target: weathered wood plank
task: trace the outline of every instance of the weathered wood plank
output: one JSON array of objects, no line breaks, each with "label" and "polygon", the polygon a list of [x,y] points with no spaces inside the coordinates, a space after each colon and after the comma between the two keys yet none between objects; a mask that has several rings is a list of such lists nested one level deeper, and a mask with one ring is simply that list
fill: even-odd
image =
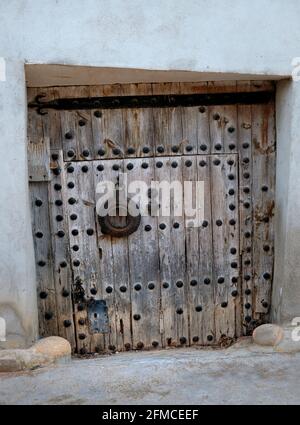
[{"label": "weathered wood plank", "polygon": [[[67,200],[63,195],[63,190],[64,182],[62,170],[64,167],[62,151],[51,151],[58,159],[52,162],[55,172],[52,177],[52,181],[49,185],[48,201],[50,218],[50,229],[52,240],[52,249],[53,267],[58,325],[58,331],[60,336],[67,339],[70,343],[74,352],[76,348],[75,331],[73,316],[72,289],[72,285],[73,279],[70,253],[69,236],[69,231],[67,221],[66,207],[65,203]],[[57,217],[64,218],[58,220]]]},{"label": "weathered wood plank", "polygon": [[48,183],[36,182],[29,185],[31,201],[32,215],[32,225],[36,262],[36,270],[39,318],[39,334],[44,337],[60,334],[58,332],[55,285],[53,273],[53,264],[51,238],[51,232],[49,219],[48,202]]}]

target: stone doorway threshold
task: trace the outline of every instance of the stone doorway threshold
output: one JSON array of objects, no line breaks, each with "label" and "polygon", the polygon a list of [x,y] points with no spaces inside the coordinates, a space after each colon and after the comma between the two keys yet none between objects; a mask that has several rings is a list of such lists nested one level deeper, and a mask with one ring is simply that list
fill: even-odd
[{"label": "stone doorway threshold", "polygon": [[189,348],[171,349],[148,352],[131,352],[97,356],[91,359],[73,358],[66,362],[53,363],[37,369],[10,373],[0,373],[0,404],[67,404],[187,404],[300,404],[300,352],[287,347],[285,341],[285,350],[281,344],[281,352],[275,351],[275,347],[253,344],[252,337],[240,339],[237,343],[226,349],[203,349]]}]

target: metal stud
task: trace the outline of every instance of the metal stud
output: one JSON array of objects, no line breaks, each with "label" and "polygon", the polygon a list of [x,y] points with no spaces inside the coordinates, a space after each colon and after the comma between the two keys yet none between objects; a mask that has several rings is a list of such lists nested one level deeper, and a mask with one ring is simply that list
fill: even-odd
[{"label": "metal stud", "polygon": [[197,284],[197,280],[193,279],[190,281],[190,285],[192,286],[196,286]]},{"label": "metal stud", "polygon": [[203,144],[200,145],[200,150],[202,151],[206,151],[207,149],[207,145]]},{"label": "metal stud", "polygon": [[181,337],[180,339],[180,343],[183,345],[184,344],[186,344],[187,340],[185,337]]},{"label": "metal stud", "polygon": [[68,150],[67,155],[70,159],[71,158],[75,156],[75,152],[72,150]]},{"label": "metal stud", "polygon": [[169,288],[169,283],[167,282],[163,282],[163,288],[165,289]]},{"label": "metal stud", "polygon": [[222,308],[226,308],[228,304],[227,302],[222,302],[221,305]]},{"label": "metal stud", "polygon": [[142,163],[141,167],[144,169],[147,169],[148,167],[148,163],[144,163],[146,162]]},{"label": "metal stud", "polygon": [[75,184],[73,182],[69,182],[67,185],[69,189],[70,188],[71,189],[75,187]]},{"label": "metal stud", "polygon": [[144,228],[144,230],[148,232],[149,231],[152,229],[151,225],[146,225]]},{"label": "metal stud", "polygon": [[245,238],[250,238],[251,237],[251,233],[248,231],[244,233]]},{"label": "metal stud", "polygon": [[192,161],[191,160],[187,160],[186,162],[185,160],[185,164],[188,168],[189,167],[192,165]]},{"label": "metal stud", "polygon": [[202,223],[202,227],[204,228],[208,227],[208,223],[209,224],[207,220],[204,220]]},{"label": "metal stud", "polygon": [[73,137],[73,133],[70,131],[65,134],[65,138],[68,140],[71,140]]},{"label": "metal stud", "polygon": [[102,112],[98,110],[97,109],[94,113],[94,116],[98,118],[101,118],[102,116]]},{"label": "metal stud", "polygon": [[214,113],[213,115],[213,119],[215,120],[219,120],[220,119],[220,115],[218,113]]},{"label": "metal stud", "polygon": [[234,204],[230,204],[229,207],[229,208],[231,211],[235,210],[235,205]]},{"label": "metal stud", "polygon": [[233,290],[231,293],[232,296],[235,297],[238,295],[238,291],[237,290]]},{"label": "metal stud", "polygon": [[53,313],[51,312],[46,312],[44,317],[45,317],[46,320],[51,320],[53,317]]},{"label": "metal stud", "polygon": [[178,164],[176,161],[173,161],[171,164],[172,168],[177,168]]},{"label": "metal stud", "polygon": [[41,232],[37,232],[36,231],[35,236],[40,239],[43,238],[43,233]]},{"label": "metal stud", "polygon": [[73,236],[77,236],[79,233],[77,229],[73,229],[71,232]]},{"label": "metal stud", "polygon": [[228,132],[231,133],[233,133],[235,130],[235,128],[231,126],[231,127],[228,128]]},{"label": "metal stud", "polygon": [[231,268],[237,268],[238,266],[237,262],[232,262],[231,264]]},{"label": "metal stud", "polygon": [[173,225],[173,228],[178,229],[180,226],[181,225],[177,222],[176,221]]},{"label": "metal stud", "polygon": [[176,313],[180,315],[183,314],[183,309],[181,308],[177,308],[176,311]]},{"label": "metal stud", "polygon": [[193,150],[193,146],[191,145],[187,145],[186,147],[186,151],[189,152],[191,152]]},{"label": "metal stud", "polygon": [[47,292],[43,291],[41,291],[39,295],[41,299],[46,299],[48,295]]},{"label": "metal stud", "polygon": [[236,177],[232,174],[229,174],[228,177],[229,180],[234,180],[235,178]]},{"label": "metal stud", "polygon": [[131,344],[129,343],[125,343],[124,346],[126,351],[129,351],[131,347]]},{"label": "metal stud", "polygon": [[85,324],[85,320],[82,318],[81,317],[78,321],[79,325],[83,326]]},{"label": "metal stud", "polygon": [[82,156],[84,157],[88,157],[90,154],[88,150],[86,148],[84,151],[83,149]]},{"label": "metal stud", "polygon": [[61,215],[57,215],[56,217],[56,221],[60,222],[63,221],[63,216]]},{"label": "metal stud", "polygon": [[214,165],[218,165],[222,162],[218,159],[216,159],[213,161]]},{"label": "metal stud", "polygon": [[119,165],[118,164],[114,164],[112,167],[112,168],[114,171],[118,171],[119,169]]},{"label": "metal stud", "polygon": [[183,286],[183,282],[180,280],[176,282],[176,286],[179,288],[182,288]]},{"label": "metal stud", "polygon": [[236,223],[237,222],[233,219],[230,219],[229,222],[230,225],[235,225]]},{"label": "metal stud", "polygon": [[263,278],[266,280],[269,280],[271,277],[270,273],[266,272],[263,274]]},{"label": "metal stud", "polygon": [[62,291],[62,296],[66,298],[67,297],[71,294],[70,293],[65,287]]},{"label": "metal stud", "polygon": [[233,255],[235,255],[237,251],[237,249],[233,247],[233,248],[230,249],[230,253]]},{"label": "metal stud", "polygon": [[222,220],[218,219],[217,221],[216,219],[216,225],[218,226],[222,226]]},{"label": "metal stud", "polygon": [[127,169],[130,170],[131,170],[135,167],[134,166],[132,163],[128,163],[127,165]]},{"label": "metal stud", "polygon": [[72,166],[68,166],[67,169],[68,174],[69,173],[73,173],[74,171],[74,167]]},{"label": "metal stud", "polygon": [[136,348],[140,350],[144,348],[144,343],[140,341],[139,343],[138,341]]},{"label": "metal stud", "polygon": [[153,341],[152,344],[153,347],[155,348],[159,346],[159,342],[155,341]]},{"label": "metal stud", "polygon": [[251,260],[250,259],[246,259],[244,262],[245,267],[246,266],[249,266],[251,264]]},{"label": "metal stud", "polygon": [[80,261],[79,260],[75,260],[74,259],[73,264],[75,267],[79,267],[80,263]]},{"label": "metal stud", "polygon": [[250,295],[251,294],[251,290],[247,288],[245,291],[246,296],[247,295]]},{"label": "metal stud", "polygon": [[245,319],[246,322],[249,323],[251,322],[251,316],[246,316]]},{"label": "metal stud", "polygon": [[246,164],[248,164],[250,161],[251,160],[247,157],[243,159],[243,163]]},{"label": "metal stud", "polygon": [[199,108],[199,112],[201,113],[205,113],[206,109],[204,106],[200,106]]},{"label": "metal stud", "polygon": [[222,149],[222,145],[220,144],[216,144],[215,146],[215,150],[220,151]]},{"label": "metal stud", "polygon": [[92,295],[96,295],[98,291],[96,291],[98,290],[94,287],[90,289],[90,291]]},{"label": "metal stud", "polygon": [[231,282],[233,283],[237,283],[238,281],[238,277],[234,276],[233,278],[232,276]]},{"label": "metal stud", "polygon": [[263,192],[267,192],[268,190],[268,186],[264,185],[263,185],[261,189]]},{"label": "metal stud", "polygon": [[245,306],[246,309],[250,309],[251,308],[251,304],[250,303],[246,303]]},{"label": "metal stud", "polygon": [[242,147],[245,149],[249,148],[249,144],[250,143],[246,142],[242,144]]},{"label": "metal stud", "polygon": [[199,162],[200,167],[201,166],[202,167],[206,166],[206,161],[202,160]]},{"label": "metal stud", "polygon": [[194,336],[192,339],[193,342],[195,343],[199,341],[199,337],[198,336]]},{"label": "metal stud", "polygon": [[152,282],[151,281],[148,285],[148,289],[153,290],[155,288],[155,284]]},{"label": "metal stud", "polygon": [[138,319],[139,321],[141,317],[140,314],[134,314],[133,316],[134,320],[138,321]]},{"label": "metal stud", "polygon": [[207,276],[205,279],[204,277],[204,283],[205,285],[209,285],[211,281],[210,280]]},{"label": "metal stud", "polygon": [[212,335],[208,335],[207,338],[207,340],[211,342],[213,340],[213,336]]},{"label": "metal stud", "polygon": [[251,280],[251,276],[247,274],[244,276],[244,280],[246,281],[250,281]]},{"label": "metal stud", "polygon": [[77,219],[77,215],[75,214],[71,214],[70,217],[71,220],[75,221]]},{"label": "metal stud", "polygon": [[87,337],[86,336],[84,333],[80,333],[79,335],[79,339],[82,340],[83,340]]},{"label": "metal stud", "polygon": [[228,194],[231,196],[233,196],[235,193],[234,189],[229,189]]},{"label": "metal stud", "polygon": [[265,308],[268,308],[268,303],[266,302],[262,302],[262,306]]},{"label": "metal stud", "polygon": [[57,168],[52,169],[53,174],[57,176],[60,175],[61,171],[60,167],[55,167]]},{"label": "metal stud", "polygon": [[144,154],[148,154],[150,152],[150,148],[148,146],[144,146],[146,147],[143,147],[143,152]]},{"label": "metal stud", "polygon": [[229,148],[230,150],[234,150],[236,147],[236,145],[232,143],[230,145],[229,143]]},{"label": "metal stud", "polygon": [[73,245],[72,249],[74,249],[72,250],[76,252],[79,251],[79,246],[77,245]]},{"label": "metal stud", "polygon": [[81,169],[82,171],[82,172],[86,173],[88,170],[88,166],[84,165],[84,167],[83,165]]},{"label": "metal stud", "polygon": [[54,187],[54,188],[56,191],[60,191],[62,188],[63,187],[59,184],[55,184]]},{"label": "metal stud", "polygon": [[173,145],[171,149],[173,153],[177,153],[179,151],[179,147],[176,145],[174,145],[174,147]]},{"label": "metal stud", "polygon": [[59,155],[57,153],[53,153],[51,156],[53,161],[57,161],[59,159]]},{"label": "metal stud", "polygon": [[66,328],[71,326],[71,321],[69,320],[64,320],[63,325],[64,323],[64,327],[66,327]]},{"label": "metal stud", "polygon": [[78,125],[81,127],[86,125],[86,121],[82,119],[81,118],[78,122]]},{"label": "metal stud", "polygon": [[121,153],[119,148],[113,148],[112,152],[113,152],[114,155],[119,155]]},{"label": "metal stud", "polygon": [[97,167],[97,170],[101,172],[102,171],[104,170],[104,166],[101,164],[100,163]]},{"label": "metal stud", "polygon": [[157,152],[160,153],[164,153],[164,147],[162,146],[158,146],[157,148]]},{"label": "metal stud", "polygon": [[66,261],[62,261],[60,264],[60,267],[63,268],[67,267],[67,265]]},{"label": "metal stud", "polygon": [[250,193],[250,188],[248,187],[244,187],[243,192],[247,194]]},{"label": "metal stud", "polygon": [[35,204],[37,207],[41,207],[43,204],[43,203],[40,199],[36,199]]},{"label": "metal stud", "polygon": [[101,148],[98,150],[98,155],[100,156],[104,156],[106,152],[105,153],[105,149]]},{"label": "metal stud", "polygon": [[72,205],[76,203],[76,199],[74,198],[69,198],[68,201],[69,204]]},{"label": "metal stud", "polygon": [[223,284],[225,280],[224,277],[219,277],[217,280],[217,281],[219,284]]},{"label": "metal stud", "polygon": [[123,286],[120,286],[120,292],[125,293],[127,291],[127,287],[125,285],[121,285]]},{"label": "metal stud", "polygon": [[163,230],[167,227],[166,226],[164,223],[160,223],[162,224],[159,224],[159,228],[162,230]]},{"label": "metal stud", "polygon": [[160,161],[158,161],[157,163],[156,161],[156,166],[157,168],[161,168],[163,165],[164,164]]},{"label": "metal stud", "polygon": [[106,292],[108,293],[112,293],[113,289],[111,286],[107,286],[106,288]]},{"label": "metal stud", "polygon": [[127,152],[130,156],[131,155],[135,153],[135,149],[133,147],[129,147],[127,150]]},{"label": "metal stud", "polygon": [[264,245],[263,248],[264,251],[267,252],[270,250],[270,246],[268,245]]},{"label": "metal stud", "polygon": [[87,352],[86,348],[82,347],[83,348],[80,348],[79,352],[81,355],[85,355]]},{"label": "metal stud", "polygon": [[195,309],[197,312],[201,312],[202,311],[202,307],[203,306],[199,305],[195,307]]},{"label": "metal stud", "polygon": [[243,175],[244,178],[247,179],[251,176],[250,175],[248,172],[245,172]]},{"label": "metal stud", "polygon": [[80,305],[79,303],[77,307],[78,311],[83,311],[84,309],[85,308],[83,303],[80,303]]},{"label": "metal stud", "polygon": [[138,283],[134,285],[134,289],[137,291],[140,291],[142,288],[141,284]]}]

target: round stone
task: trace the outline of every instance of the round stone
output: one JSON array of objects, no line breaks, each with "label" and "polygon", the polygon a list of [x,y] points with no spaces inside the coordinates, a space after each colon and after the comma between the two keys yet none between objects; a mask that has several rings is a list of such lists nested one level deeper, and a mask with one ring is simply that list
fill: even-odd
[{"label": "round stone", "polygon": [[277,346],[283,337],[283,330],[280,326],[273,324],[265,324],[256,328],[253,333],[253,342],[256,344],[266,346]]}]

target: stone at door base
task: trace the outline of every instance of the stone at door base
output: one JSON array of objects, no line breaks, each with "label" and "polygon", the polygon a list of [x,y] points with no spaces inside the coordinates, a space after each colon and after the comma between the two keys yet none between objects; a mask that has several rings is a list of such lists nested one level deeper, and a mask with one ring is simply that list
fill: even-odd
[{"label": "stone at door base", "polygon": [[256,344],[264,346],[273,346],[273,347],[279,344],[283,337],[284,333],[283,334],[283,330],[280,326],[273,324],[265,324],[256,328],[253,333],[253,342]]},{"label": "stone at door base", "polygon": [[29,349],[22,349],[0,350],[0,372],[14,372],[29,369],[33,369],[53,363],[71,360],[71,347],[68,341],[63,338],[55,336],[51,336],[40,340]]}]

